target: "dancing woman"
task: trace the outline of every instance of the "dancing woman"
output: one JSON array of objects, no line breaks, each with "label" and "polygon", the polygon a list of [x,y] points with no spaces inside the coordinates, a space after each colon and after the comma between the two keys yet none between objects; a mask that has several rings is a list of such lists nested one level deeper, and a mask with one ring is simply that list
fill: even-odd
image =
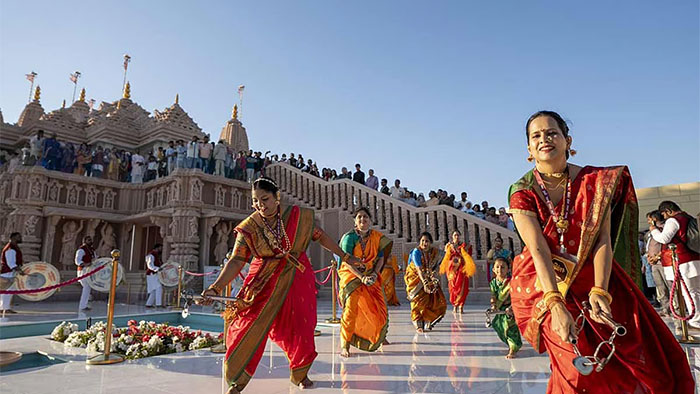
[{"label": "dancing woman", "polygon": [[340,241],[340,247],[346,255],[351,255],[359,259],[360,264],[342,263],[338,271],[340,288],[339,296],[342,301],[343,309],[341,320],[341,357],[348,357],[350,345],[362,350],[371,352],[377,350],[385,340],[388,327],[388,311],[383,289],[383,282],[379,273],[390,255],[393,242],[377,231],[370,229],[371,219],[367,208],[361,207],[355,211],[355,229],[345,234]]},{"label": "dancing woman", "polygon": [[461,314],[469,291],[469,278],[474,275],[476,271],[476,267],[465,243],[461,242],[461,233],[456,229],[452,234],[452,241],[446,244],[444,257],[440,266],[440,274],[446,275],[448,280],[448,286],[450,297],[450,301],[453,306],[455,313]]},{"label": "dancing woman", "polygon": [[[313,270],[305,251],[311,241],[318,241],[324,248],[342,257],[344,253],[322,229],[314,226],[314,211],[296,206],[281,207],[279,188],[271,178],[259,178],[252,184],[252,196],[254,212],[234,229],[237,235],[233,250],[228,261],[216,280],[202,295],[207,296],[221,295],[222,291],[239,273],[242,268],[252,257],[249,272],[238,295],[238,301],[229,306],[223,314],[228,328],[226,338],[225,378],[229,386],[228,394],[237,393],[243,390],[252,377],[263,354],[268,336],[285,352],[290,363],[291,382],[301,388],[308,388],[314,385],[307,375],[315,357],[314,328],[317,322],[315,281]],[[359,265],[360,261],[351,256],[345,256],[350,263]]]},{"label": "dancing woman", "polygon": [[494,277],[489,284],[491,292],[491,298],[490,302],[492,310],[505,312],[505,314],[498,314],[492,317],[491,325],[494,329],[501,340],[508,345],[509,349],[506,359],[512,359],[522,346],[522,339],[513,315],[511,304],[511,291],[508,260],[500,257],[494,261],[493,271]]},{"label": "dancing woman", "polygon": [[433,272],[437,265],[438,249],[432,246],[433,239],[431,233],[425,232],[420,236],[419,246],[411,251],[405,273],[405,280],[408,299],[411,303],[411,317],[417,332],[421,333],[425,330],[430,330],[443,318],[446,311],[446,301],[439,283]]},{"label": "dancing woman", "polygon": [[[638,214],[637,199],[627,167],[581,167],[568,163],[572,141],[567,124],[556,112],[542,111],[532,115],[526,123],[527,150],[536,167],[511,186],[509,194],[510,208],[516,227],[526,246],[521,254],[514,259],[511,286],[512,307],[521,332],[537,351],[549,353],[552,371],[547,393],[692,393],[695,387],[686,357],[674,337],[639,289],[639,251],[637,246]],[[615,354],[601,371],[586,376],[579,373],[572,363],[576,355],[569,339],[577,337],[577,348],[583,356],[592,355],[599,344],[611,338],[611,330],[600,318],[606,313],[627,329],[627,335],[614,338]],[[583,302],[591,304],[580,324],[573,320],[586,310]],[[609,348],[604,346],[603,356],[607,356]]]}]

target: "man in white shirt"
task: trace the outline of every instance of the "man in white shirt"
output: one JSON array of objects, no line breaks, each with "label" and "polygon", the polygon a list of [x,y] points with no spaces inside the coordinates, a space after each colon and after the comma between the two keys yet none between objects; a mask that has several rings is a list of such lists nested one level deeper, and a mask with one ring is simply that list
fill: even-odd
[{"label": "man in white shirt", "polygon": [[145,158],[139,154],[137,150],[131,157],[132,164],[131,177],[131,183],[143,183],[143,176],[146,169],[145,166]]},{"label": "man in white shirt", "polygon": [[[87,268],[91,266],[96,256],[93,247],[92,236],[84,236],[82,245],[77,249],[75,257],[75,263],[77,267],[77,276],[81,276],[87,273]],[[91,290],[86,278],[79,281],[82,287],[81,297],[79,303],[79,311],[86,311],[91,309],[88,304]]]},{"label": "man in white shirt", "polygon": [[[0,253],[0,276],[6,280],[13,281],[16,274],[24,275],[21,269],[23,263],[22,254],[18,245],[22,242],[22,238],[21,233],[15,232],[10,235],[10,240],[5,246]],[[2,294],[0,297],[0,314],[13,314],[17,313],[11,309],[12,294]]]},{"label": "man in white shirt", "polygon": [[462,192],[461,195],[461,200],[459,201],[455,201],[454,207],[464,212],[468,211],[467,210],[467,204],[469,203],[471,209],[471,204],[469,200],[468,202],[467,196],[467,192]]},{"label": "man in white shirt", "polygon": [[175,168],[176,164],[176,153],[175,142],[173,141],[169,141],[168,146],[169,147],[165,150],[165,154],[167,159],[167,168],[168,174],[171,174]]},{"label": "man in white shirt", "polygon": [[199,160],[199,144],[197,136],[193,136],[192,140],[187,144],[187,155],[186,164],[187,168],[199,168],[200,161]]},{"label": "man in white shirt", "polygon": [[146,308],[152,308],[154,305],[154,301],[156,307],[162,307],[162,287],[158,277],[158,273],[162,264],[161,260],[162,246],[161,244],[155,244],[152,250],[145,258],[147,268],[146,273],[148,297],[146,303]]},{"label": "man in white shirt", "polygon": [[[677,204],[671,201],[662,201],[658,209],[665,220],[662,232],[651,224],[650,232],[653,239],[662,244],[662,254],[673,255],[668,245],[673,243],[676,247],[676,253],[680,274],[688,289],[689,297],[685,291],[682,292],[687,308],[688,314],[691,310],[691,298],[696,307],[695,316],[688,321],[689,327],[700,330],[700,311],[696,310],[700,307],[700,254],[688,246],[688,227],[693,218],[681,210]],[[674,266],[667,263],[664,266],[664,274],[668,281],[674,281]]]},{"label": "man in white shirt", "polygon": [[399,199],[403,198],[405,194],[405,188],[401,187],[400,185],[400,181],[401,180],[397,179],[395,181],[395,185],[390,188],[390,196],[394,198]]},{"label": "man in white shirt", "polygon": [[224,164],[226,159],[227,151],[227,146],[225,145],[223,140],[219,140],[217,145],[215,147],[213,153],[213,157],[215,161],[215,168],[214,175],[224,176]]}]

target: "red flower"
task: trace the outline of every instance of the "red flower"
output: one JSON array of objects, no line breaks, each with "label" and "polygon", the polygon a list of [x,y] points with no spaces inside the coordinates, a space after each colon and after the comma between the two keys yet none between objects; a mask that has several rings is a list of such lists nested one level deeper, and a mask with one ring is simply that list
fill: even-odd
[{"label": "red flower", "polygon": [[142,338],[142,342],[148,342],[150,340],[150,336],[148,335],[144,335]]},{"label": "red flower", "polygon": [[138,325],[137,321],[132,319],[133,320],[129,320],[127,324],[129,325],[127,326],[134,326]]}]

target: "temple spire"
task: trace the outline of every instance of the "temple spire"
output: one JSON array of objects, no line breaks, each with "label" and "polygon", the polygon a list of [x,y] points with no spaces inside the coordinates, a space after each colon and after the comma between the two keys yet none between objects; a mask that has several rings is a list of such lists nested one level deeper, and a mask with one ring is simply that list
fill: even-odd
[{"label": "temple spire", "polygon": [[124,99],[130,99],[130,82],[127,81],[127,82],[124,89],[123,96]]},{"label": "temple spire", "polygon": [[179,94],[176,94],[175,100],[175,104],[178,104],[179,106]]},{"label": "temple spire", "polygon": [[65,109],[66,105],[66,100],[64,99],[62,103],[62,109]]},{"label": "temple spire", "polygon": [[80,93],[79,100],[80,102],[84,102],[85,101],[86,91],[83,87]]},{"label": "temple spire", "polygon": [[34,101],[39,102],[40,100],[41,90],[39,85],[38,84],[35,90],[34,97]]},{"label": "temple spire", "polygon": [[235,104],[233,108],[232,117],[232,119],[237,120],[238,118],[238,106]]}]

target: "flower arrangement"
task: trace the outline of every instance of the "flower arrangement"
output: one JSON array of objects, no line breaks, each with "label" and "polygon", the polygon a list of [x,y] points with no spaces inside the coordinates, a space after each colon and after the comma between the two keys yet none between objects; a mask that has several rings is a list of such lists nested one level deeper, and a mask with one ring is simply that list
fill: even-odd
[{"label": "flower arrangement", "polygon": [[[112,328],[111,351],[125,354],[127,359],[136,359],[158,355],[199,349],[213,346],[223,341],[223,332],[215,337],[208,333],[204,333],[200,330],[193,331],[187,326],[171,326],[167,323],[158,324],[152,321],[140,321],[130,320],[124,328]],[[101,321],[84,331],[78,331],[75,323],[63,322],[54,329],[51,336],[54,340],[63,342],[65,347],[81,347],[86,348],[88,353],[104,352],[106,323]]]}]

